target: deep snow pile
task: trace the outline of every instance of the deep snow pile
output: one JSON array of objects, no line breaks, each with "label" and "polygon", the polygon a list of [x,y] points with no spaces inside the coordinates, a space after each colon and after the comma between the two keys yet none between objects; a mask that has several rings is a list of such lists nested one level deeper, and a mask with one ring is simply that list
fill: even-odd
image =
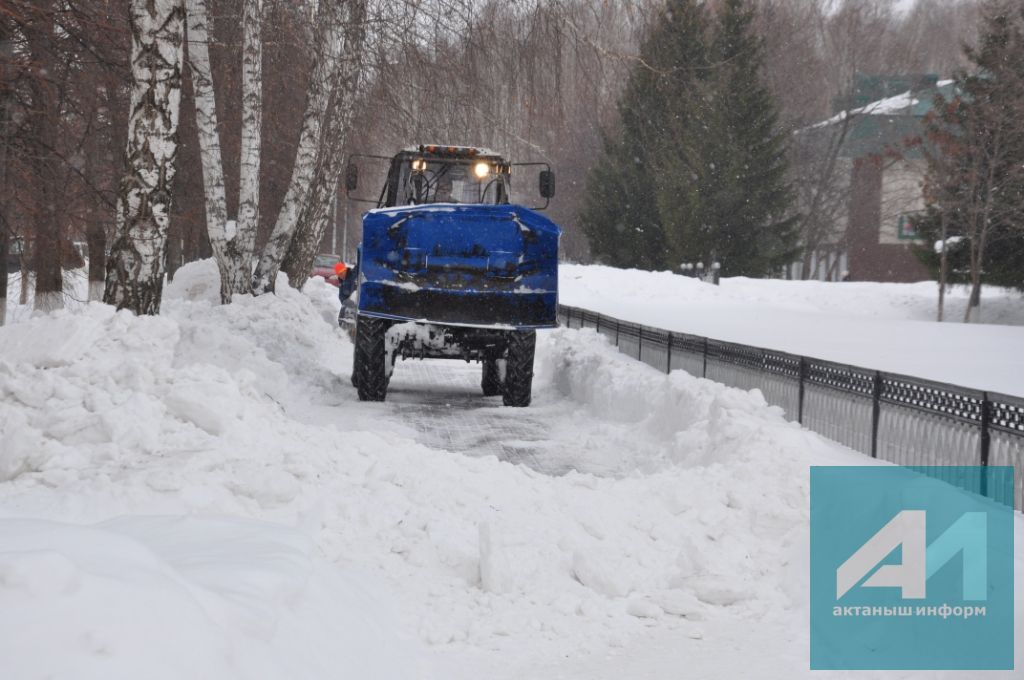
[{"label": "deep snow pile", "polygon": [[[935,283],[893,284],[858,282],[836,283],[726,278],[719,287],[668,272],[651,272],[598,266],[564,265],[560,266],[560,302],[630,321],[682,332],[966,386],[1024,396],[1024,356],[1018,350],[1024,343],[1024,297],[1018,292],[986,286],[982,299],[982,324],[934,323],[938,293]],[[958,286],[947,295],[947,320],[960,321],[967,303],[967,290]]]},{"label": "deep snow pile", "polygon": [[678,373],[666,376],[621,356],[596,333],[558,330],[541,337],[536,385],[537,401],[568,400],[578,421],[628,431],[659,464],[645,474],[605,477],[575,473],[553,478],[490,458],[473,458],[421,446],[390,425],[387,405],[357,404],[348,380],[352,349],[335,325],[335,290],[314,281],[302,295],[279,283],[278,294],[217,305],[216,269],[207,262],[186,267],[167,292],[164,316],[139,319],[97,304],[0,329],[0,651],[6,678],[271,677],[552,677],[630,677],[593,671],[619,649],[625,659],[649,640],[665,641],[656,678],[677,671],[681,660],[716,668],[750,664],[733,647],[746,636],[768,635],[772,659],[760,659],[746,677],[792,677],[806,672],[808,465],[867,461],[788,422],[760,397]]}]

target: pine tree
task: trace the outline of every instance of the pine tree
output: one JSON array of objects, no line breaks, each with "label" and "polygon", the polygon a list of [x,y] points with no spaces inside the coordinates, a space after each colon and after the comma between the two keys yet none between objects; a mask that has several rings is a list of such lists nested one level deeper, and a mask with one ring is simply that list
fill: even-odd
[{"label": "pine tree", "polygon": [[641,50],[640,59],[619,102],[620,124],[614,139],[606,139],[602,158],[590,173],[580,222],[596,257],[616,266],[658,269],[673,263],[657,201],[660,188],[665,185],[658,163],[660,149],[681,144],[676,134],[683,126],[671,123],[687,116],[687,103],[695,90],[693,81],[707,74],[706,35],[706,9],[694,0],[670,0],[653,24]]},{"label": "pine tree", "polygon": [[[796,218],[790,213],[791,193],[786,181],[786,137],[777,129],[778,111],[770,92],[759,82],[764,50],[753,28],[753,12],[743,0],[726,0],[713,23],[705,4],[691,0],[669,0],[641,47],[641,58],[620,101],[621,137],[606,145],[604,161],[592,171],[582,220],[594,253],[608,262],[633,266],[720,261],[725,274],[763,276],[793,260],[797,251]],[[624,233],[637,242],[623,243]],[[634,225],[641,237],[629,232]]]},{"label": "pine tree", "polygon": [[639,158],[632,155],[624,140],[605,139],[603,160],[590,170],[587,183],[586,198],[580,218],[592,252],[601,262],[616,267],[654,270],[666,268],[666,244],[655,204],[654,189]]},{"label": "pine tree", "polygon": [[796,217],[791,211],[792,194],[786,180],[786,138],[778,128],[778,111],[773,97],[759,79],[764,57],[762,41],[753,30],[754,13],[744,0],[725,0],[717,18],[709,48],[709,77],[696,83],[704,92],[689,121],[683,119],[684,127],[676,136],[680,143],[665,147],[664,178],[670,180],[659,193],[659,204],[677,259],[688,261],[721,262],[723,275],[766,276],[793,260],[798,252]]}]

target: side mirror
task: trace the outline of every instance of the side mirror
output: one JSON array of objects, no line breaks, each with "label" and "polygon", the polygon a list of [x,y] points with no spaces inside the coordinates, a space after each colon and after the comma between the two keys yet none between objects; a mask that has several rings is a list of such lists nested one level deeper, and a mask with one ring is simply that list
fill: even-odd
[{"label": "side mirror", "polygon": [[542,198],[551,199],[555,194],[556,181],[555,180],[555,173],[550,170],[544,170],[539,173],[539,192]]},{"label": "side mirror", "polygon": [[349,193],[356,190],[358,186],[358,166],[354,163],[350,162],[346,169],[345,178],[346,188]]}]

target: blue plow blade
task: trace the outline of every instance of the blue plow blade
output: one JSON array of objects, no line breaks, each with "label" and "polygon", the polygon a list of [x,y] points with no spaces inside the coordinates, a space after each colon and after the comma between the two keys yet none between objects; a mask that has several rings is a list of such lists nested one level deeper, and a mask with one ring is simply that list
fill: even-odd
[{"label": "blue plow blade", "polygon": [[558,246],[561,228],[538,212],[512,205],[437,204],[373,210],[364,215],[360,262],[359,313],[384,318],[483,327],[542,328],[557,326]]}]

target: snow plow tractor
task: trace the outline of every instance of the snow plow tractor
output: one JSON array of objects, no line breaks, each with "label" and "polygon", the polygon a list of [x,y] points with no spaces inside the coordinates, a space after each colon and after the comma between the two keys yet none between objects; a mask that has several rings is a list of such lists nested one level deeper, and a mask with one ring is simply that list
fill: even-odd
[{"label": "snow plow tractor", "polygon": [[[478,148],[424,145],[403,150],[390,159],[368,156],[352,157],[388,160],[387,178],[374,209],[363,215],[363,236],[358,251],[358,288],[346,320],[356,348],[352,378],[361,401],[384,401],[397,359],[460,359],[481,364],[481,389],[485,396],[501,395],[505,406],[524,407],[530,404],[536,330],[556,326],[559,227],[540,213],[554,194],[554,176],[546,163],[511,164],[495,153]],[[517,165],[541,167],[537,188],[545,204],[535,209],[510,204],[512,171]],[[349,197],[358,187],[359,168],[352,159],[345,174]]]}]

